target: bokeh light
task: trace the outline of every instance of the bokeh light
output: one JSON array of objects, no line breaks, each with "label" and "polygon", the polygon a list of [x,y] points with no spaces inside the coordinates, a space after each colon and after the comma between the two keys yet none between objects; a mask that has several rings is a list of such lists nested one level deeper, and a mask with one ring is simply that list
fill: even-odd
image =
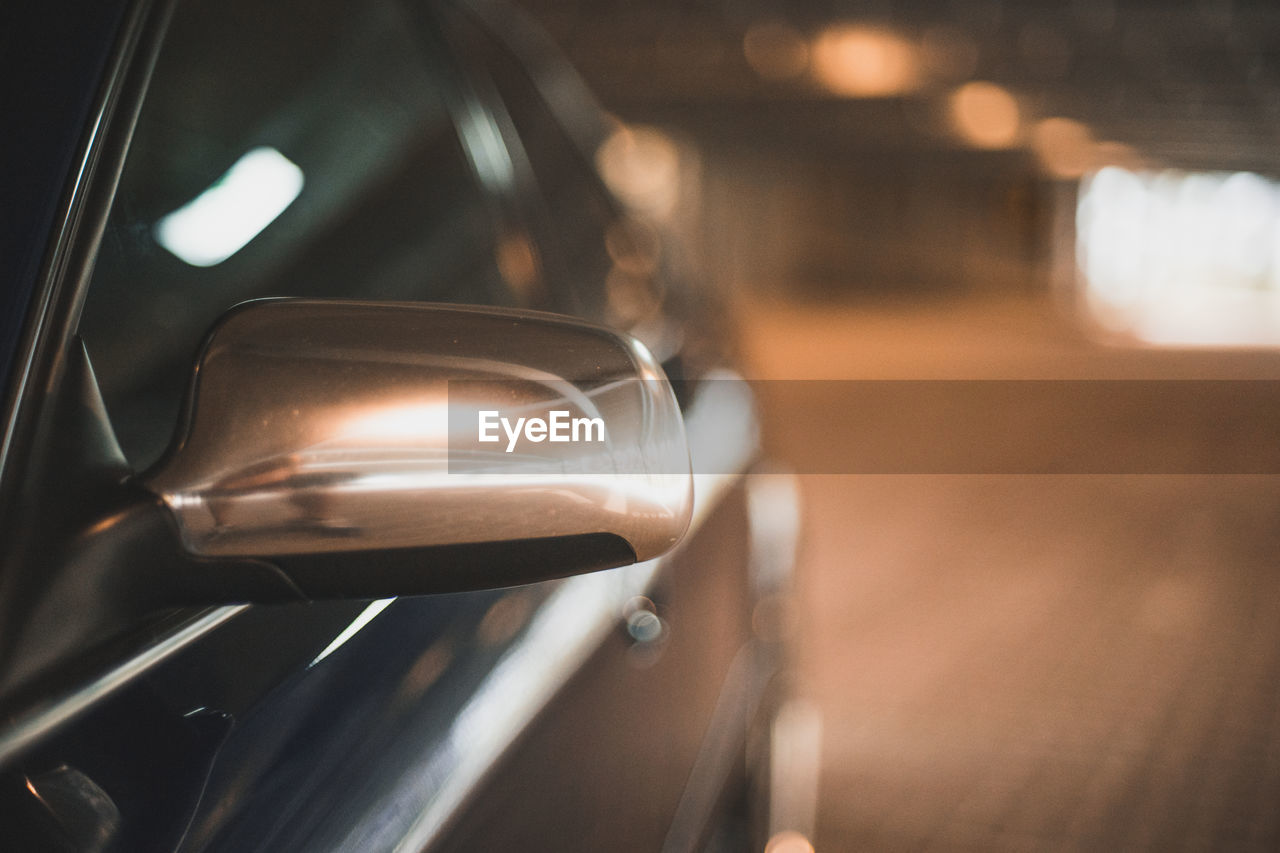
[{"label": "bokeh light", "polygon": [[847,25],[837,25],[824,30],[814,43],[812,56],[813,72],[819,83],[832,93],[848,97],[882,97],[900,95],[914,90],[919,84],[919,62],[915,48],[898,34],[882,28]]},{"label": "bokeh light", "polygon": [[1077,212],[1078,257],[1085,284],[1085,297],[1096,319],[1110,329],[1123,330],[1151,343],[1273,345],[1280,337],[1280,185],[1254,173],[1202,173],[1171,171],[1138,173],[1108,166],[1083,182]]},{"label": "bokeh light", "polygon": [[949,103],[952,126],[963,141],[976,148],[998,149],[1011,147],[1018,141],[1021,127],[1021,117],[1017,101],[1012,94],[1002,87],[990,82],[974,81],[963,85],[952,93]]},{"label": "bokeh light", "polygon": [[1065,117],[1050,117],[1037,122],[1031,134],[1032,147],[1041,165],[1048,174],[1058,179],[1078,179],[1093,168],[1097,157],[1097,147],[1090,129],[1082,123]]}]

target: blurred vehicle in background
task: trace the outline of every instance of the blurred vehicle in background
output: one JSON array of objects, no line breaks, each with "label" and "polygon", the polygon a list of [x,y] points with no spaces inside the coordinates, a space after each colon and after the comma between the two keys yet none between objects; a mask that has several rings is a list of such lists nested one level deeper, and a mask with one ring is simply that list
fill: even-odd
[{"label": "blurred vehicle in background", "polygon": [[[720,309],[680,264],[658,208],[618,202],[595,171],[596,154],[635,145],[637,137],[609,123],[546,41],[508,8],[488,3],[192,3],[109,2],[90,12],[40,8],[13,14],[4,59],[15,100],[24,86],[42,95],[21,107],[7,228],[4,346],[3,555],[0,596],[0,847],[16,850],[638,850],[733,849],[764,829],[769,719],[781,651],[775,633],[759,638],[752,617],[785,587],[794,525],[786,489],[754,494],[743,474],[757,457],[755,413],[741,383],[713,381],[731,365]],[[669,375],[644,401],[646,435],[679,433],[662,401],[678,399],[693,465],[693,504],[662,503],[670,518],[642,517],[631,493],[630,521],[574,528],[567,519],[616,506],[590,497],[490,491],[464,494],[469,516],[435,494],[431,518],[396,530],[422,549],[393,549],[369,530],[394,527],[406,504],[358,526],[334,512],[352,482],[375,493],[403,470],[366,467],[370,453],[317,457],[298,423],[332,426],[312,406],[345,405],[397,385],[387,364],[414,358],[413,340],[433,359],[525,377],[539,365],[571,363],[558,377],[596,394],[580,375],[618,358],[618,377]],[[260,443],[272,450],[231,477],[174,484],[175,471],[214,467]],[[415,307],[404,303],[450,303],[515,311]],[[674,553],[648,560],[670,546],[691,514],[690,530]],[[437,469],[412,488],[440,491]],[[305,297],[236,309],[259,297]]]}]

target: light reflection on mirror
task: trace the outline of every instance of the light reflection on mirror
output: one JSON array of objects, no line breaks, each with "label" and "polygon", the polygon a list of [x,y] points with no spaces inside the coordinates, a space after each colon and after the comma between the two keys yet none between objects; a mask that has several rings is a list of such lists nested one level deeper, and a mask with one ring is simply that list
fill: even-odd
[{"label": "light reflection on mirror", "polygon": [[401,439],[418,443],[442,443],[449,430],[449,410],[447,402],[430,404],[407,402],[360,413],[346,421],[341,432],[343,436],[352,439],[361,438]]}]

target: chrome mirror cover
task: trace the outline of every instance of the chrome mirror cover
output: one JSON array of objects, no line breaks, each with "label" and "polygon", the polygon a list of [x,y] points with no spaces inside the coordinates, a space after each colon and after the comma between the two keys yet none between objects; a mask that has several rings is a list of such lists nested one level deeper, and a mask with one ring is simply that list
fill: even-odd
[{"label": "chrome mirror cover", "polygon": [[[660,367],[640,342],[606,328],[555,315],[524,311],[415,303],[282,299],[248,302],[223,315],[199,358],[184,420],[171,451],[141,479],[171,511],[186,550],[201,557],[290,557],[445,547],[609,535],[623,540],[636,561],[650,559],[674,547],[688,527],[692,506],[692,478],[680,409]],[[564,435],[598,420],[603,428],[562,441],[539,439],[534,420],[558,422]],[[522,418],[525,428],[512,438],[510,427]]]}]

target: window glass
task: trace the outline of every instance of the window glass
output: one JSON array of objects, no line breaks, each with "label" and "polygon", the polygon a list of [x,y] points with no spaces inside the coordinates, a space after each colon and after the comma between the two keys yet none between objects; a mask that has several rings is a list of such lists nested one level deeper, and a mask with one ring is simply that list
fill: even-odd
[{"label": "window glass", "polygon": [[[536,190],[529,219],[543,226],[538,235],[546,256],[545,273],[552,291],[572,294],[576,312],[633,334],[666,363],[685,348],[684,335],[676,318],[685,308],[671,261],[679,253],[669,209],[656,210],[649,200],[613,195],[596,164],[610,165],[672,207],[678,199],[680,166],[674,142],[656,130],[635,132],[605,118],[557,50],[535,30],[511,25],[490,5],[478,2],[468,13],[449,18],[450,33],[461,42],[459,53],[480,67],[476,75],[489,83],[517,137]],[[653,157],[655,146],[666,159]],[[668,368],[678,371],[680,366],[670,361]]]},{"label": "window glass", "polygon": [[[317,0],[198,2],[180,3],[155,70],[99,253],[80,328],[92,358],[114,427],[130,461],[141,468],[157,459],[172,435],[196,350],[209,327],[228,307],[252,297],[299,296],[517,304],[530,302],[529,276],[538,274],[514,261],[510,225],[498,200],[511,171],[498,134],[485,130],[486,118],[442,57],[423,9],[388,0],[347,3]],[[520,272],[520,289],[508,284],[512,268]],[[466,116],[461,134],[453,117]]]},{"label": "window glass", "polygon": [[[529,218],[540,225],[539,242],[546,255],[546,272],[556,290],[573,295],[575,313],[603,322],[614,322],[606,305],[606,281],[612,266],[605,235],[620,213],[593,168],[592,153],[605,127],[584,90],[580,93],[573,87],[578,83],[562,60],[521,30],[523,52],[520,58],[488,28],[490,24],[465,12],[448,16],[449,32],[459,45],[459,53],[474,65],[476,76],[493,87],[485,91],[501,105],[495,107],[509,119],[534,182],[536,197],[527,201],[533,209]],[[566,98],[573,114],[557,116],[548,105],[545,89],[538,85],[538,80],[553,88],[558,85],[572,89]],[[582,130],[581,138],[573,138],[566,128],[566,123]]]}]

